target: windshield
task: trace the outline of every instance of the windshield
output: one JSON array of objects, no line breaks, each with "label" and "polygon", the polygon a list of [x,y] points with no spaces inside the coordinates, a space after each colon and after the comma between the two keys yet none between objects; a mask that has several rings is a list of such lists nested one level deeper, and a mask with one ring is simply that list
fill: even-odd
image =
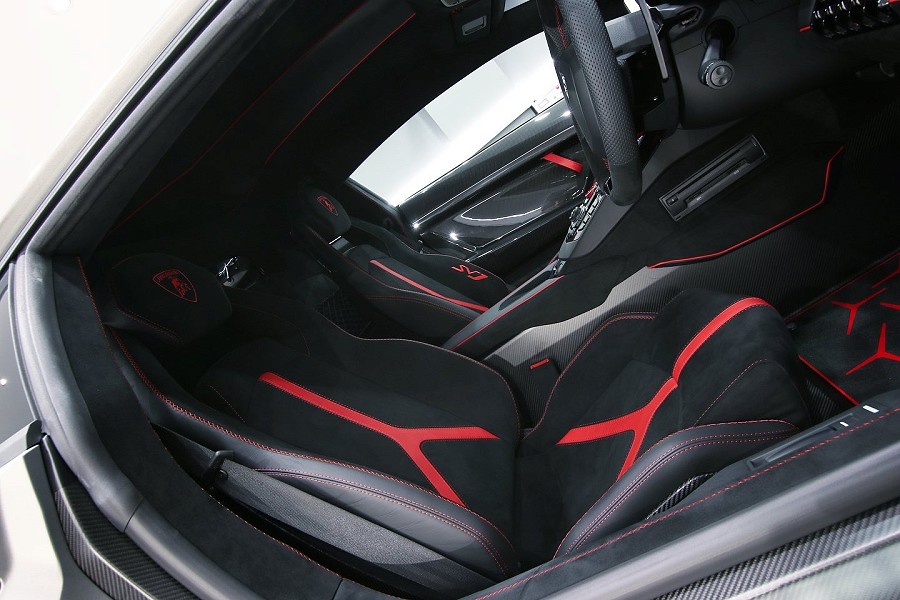
[{"label": "windshield", "polygon": [[414,194],[461,164],[523,123],[529,120],[562,98],[545,39],[542,32],[520,43],[478,68],[432,101],[384,141],[351,175],[352,180],[377,195],[393,206],[398,206]]}]

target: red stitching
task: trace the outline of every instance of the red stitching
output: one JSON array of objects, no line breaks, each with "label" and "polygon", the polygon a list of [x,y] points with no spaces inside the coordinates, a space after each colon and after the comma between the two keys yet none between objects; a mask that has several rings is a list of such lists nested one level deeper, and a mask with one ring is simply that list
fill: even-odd
[{"label": "red stitching", "polygon": [[654,319],[657,313],[636,313],[622,313],[608,318],[598,326],[598,327],[582,345],[560,374],[555,383],[548,397],[548,400],[541,417],[534,427],[525,437],[530,436],[542,423],[547,413],[555,392],[560,382],[568,373],[575,362],[606,328],[616,322],[631,319],[650,320]]},{"label": "red stitching", "polygon": [[163,326],[138,315],[123,307],[120,301],[118,294],[113,285],[109,284],[109,288],[117,310],[127,317],[139,322],[175,339],[176,343],[181,343],[181,337],[173,331]]},{"label": "red stitching", "polygon": [[231,404],[224,396],[221,392],[211,385],[204,382],[203,386],[209,389],[215,393],[234,413],[242,422],[245,422],[244,418],[240,414]]},{"label": "red stitching", "polygon": [[[112,359],[115,357],[107,332],[99,313],[91,288],[89,284],[81,257],[77,255],[76,260],[80,270],[84,286],[93,309],[102,336],[106,342],[108,348]],[[333,575],[338,576],[338,574],[308,557],[298,550],[258,529],[229,509],[216,499],[212,498],[233,516],[238,519],[241,523],[284,547],[313,565]],[[123,343],[114,330],[112,330],[113,335],[133,366],[139,374],[144,379],[143,373],[135,365],[131,356],[124,347]],[[158,395],[162,395],[156,389],[151,387]]]},{"label": "red stitching", "polygon": [[485,595],[480,596],[475,600],[485,600],[557,569],[607,547],[640,531],[705,502],[740,486],[764,474],[791,462],[843,437],[900,412],[900,408],[896,408],[873,419],[846,430],[805,450],[771,465],[719,490],[680,508],[665,512],[653,520],[647,521],[634,529],[630,530],[595,547],[531,575]]},{"label": "red stitching", "polygon": [[304,479],[318,482],[346,489],[390,502],[396,505],[401,506],[443,522],[452,527],[468,535],[482,546],[504,575],[508,575],[509,571],[495,553],[498,550],[490,548],[477,536],[473,534],[473,532],[458,526],[429,512],[410,506],[406,506],[402,503],[390,498],[381,498],[377,495],[371,492],[358,489],[355,484],[349,485],[296,473],[286,473],[279,471],[285,477],[290,477]]},{"label": "red stitching", "polygon": [[696,420],[693,425],[697,425],[703,418],[717,403],[731,387],[735,384],[747,373],[756,366],[763,363],[771,363],[772,361],[765,359],[759,359],[746,367],[735,379],[731,381],[705,409]]},{"label": "red stitching", "polygon": [[555,4],[555,13],[557,24],[557,30],[560,36],[563,48],[567,48],[568,44],[566,35],[562,25],[560,10],[559,6],[557,1]]},{"label": "red stitching", "polygon": [[[337,481],[387,495],[421,508],[438,514],[464,527],[469,528],[473,532],[484,537],[486,542],[493,545],[489,538],[485,537],[480,531],[472,528],[467,524],[430,506],[422,504],[397,493],[377,488],[358,482],[328,475],[317,474],[312,472],[281,468],[257,468],[263,471],[293,473]],[[490,521],[480,515],[469,510],[465,511],[490,527],[507,543],[510,550],[515,553],[513,545],[500,529]],[[453,503],[453,506],[465,509]],[[417,487],[405,483],[410,487]]]},{"label": "red stitching", "polygon": [[[676,436],[688,431],[718,427],[725,425],[739,425],[769,423],[778,423],[790,426],[794,432],[799,431],[797,427],[785,421],[777,420],[757,420],[753,421],[730,422],[711,424],[687,428],[672,433],[661,439],[645,452],[642,456],[651,452],[658,446]],[[739,434],[715,434],[703,437],[695,437],[681,443],[672,450],[674,450],[699,440],[729,437],[741,437],[753,435],[767,435],[771,433],[780,433],[776,432],[750,432]],[[605,491],[583,514],[572,526],[561,541],[556,553],[558,553],[564,541],[572,532],[581,520],[603,500],[606,493]],[[641,473],[633,476],[632,482],[644,476],[654,465],[650,464]],[[619,501],[617,497],[613,502]],[[579,536],[584,535],[584,531]],[[589,528],[593,523],[588,525]]]},{"label": "red stitching", "polygon": [[[385,300],[413,302],[419,303],[430,307],[439,310],[449,313],[468,322],[472,321],[473,317],[459,313],[447,307],[441,306],[430,301],[413,298],[405,298],[397,296],[366,296],[364,297],[370,300]],[[410,293],[420,293],[409,290]]]},{"label": "red stitching", "polygon": [[[152,383],[127,349],[115,330],[111,331],[124,355],[147,388],[161,400],[177,411],[207,426],[233,438],[268,452],[318,462],[329,464],[365,473],[375,477],[389,480],[418,490],[446,502],[447,500],[433,492],[410,482],[398,479],[386,474],[355,465],[330,459],[297,453],[268,446],[239,434],[194,413],[178,405],[164,394]],[[465,507],[457,505],[461,509],[487,522],[483,517]]]},{"label": "red stitching", "polygon": [[[604,522],[632,495],[654,474],[677,456],[694,449],[717,444],[752,443],[782,439],[795,432],[792,430],[770,432],[758,432],[751,434],[735,434],[719,436],[707,436],[703,438],[695,438],[685,442],[672,449],[678,451],[669,455],[663,462],[649,466],[634,479],[637,480],[646,474],[647,478],[640,482],[632,488],[624,490],[612,503],[619,503],[603,515],[598,515],[594,520],[569,546],[568,552],[581,547],[594,533],[599,526]],[[712,440],[717,437],[744,437],[748,439],[723,439],[694,445],[698,441],[708,439]]]}]

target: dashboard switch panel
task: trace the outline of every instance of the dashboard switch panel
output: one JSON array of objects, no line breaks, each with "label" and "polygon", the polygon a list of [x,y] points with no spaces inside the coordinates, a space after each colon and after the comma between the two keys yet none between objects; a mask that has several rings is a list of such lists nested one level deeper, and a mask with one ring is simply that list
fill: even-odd
[{"label": "dashboard switch panel", "polygon": [[812,31],[830,39],[837,39],[878,29],[900,22],[900,3],[896,0],[816,0],[812,2],[805,2],[806,7],[800,21],[807,24],[801,26],[801,31]]}]

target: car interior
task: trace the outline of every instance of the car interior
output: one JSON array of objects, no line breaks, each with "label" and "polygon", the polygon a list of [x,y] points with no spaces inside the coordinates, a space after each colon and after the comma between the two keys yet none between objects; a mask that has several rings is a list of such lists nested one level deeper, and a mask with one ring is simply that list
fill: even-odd
[{"label": "car interior", "polygon": [[[59,201],[17,264],[18,327],[30,342],[21,359],[51,442],[44,447],[60,514],[118,549],[118,574],[152,597],[224,596],[347,598],[541,598],[585,586],[583,594],[661,596],[898,497],[881,455],[899,438],[892,418],[900,409],[900,174],[900,3],[890,0],[691,0],[680,2],[597,0],[340,0],[332,2],[209,3],[203,33],[172,42],[178,53],[162,74],[145,81],[88,168],[68,175],[77,185]],[[553,63],[558,89],[471,154],[445,165],[441,176],[396,203],[382,198],[353,172],[435,98],[496,57],[537,36]],[[478,100],[461,107],[454,119],[474,121]],[[409,159],[393,177],[412,176],[422,166]],[[110,575],[100,588],[124,598]],[[408,156],[427,158],[411,136]]]}]

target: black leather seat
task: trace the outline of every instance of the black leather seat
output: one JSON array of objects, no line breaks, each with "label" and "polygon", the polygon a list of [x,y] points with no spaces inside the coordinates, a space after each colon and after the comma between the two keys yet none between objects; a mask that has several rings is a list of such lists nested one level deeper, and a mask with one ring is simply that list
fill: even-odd
[{"label": "black leather seat", "polygon": [[487,310],[510,291],[502,279],[478,266],[458,258],[440,254],[418,252],[387,230],[361,221],[351,220],[345,210],[335,198],[320,190],[306,187],[290,205],[293,236],[335,275],[377,310],[422,338],[435,342],[442,342]]},{"label": "black leather seat", "polygon": [[[144,255],[125,260],[111,270],[101,293],[101,311],[121,351],[122,363],[151,421],[215,449],[232,449],[238,462],[268,474],[400,534],[495,582],[550,558],[588,547],[605,535],[641,521],[687,481],[715,471],[807,426],[809,416],[793,379],[797,358],[779,314],[762,300],[701,291],[683,291],[659,313],[627,313],[610,318],[596,330],[560,375],[539,424],[521,439],[515,399],[504,379],[485,365],[437,347],[405,340],[362,340],[348,335],[320,316],[283,299],[221,288],[213,275],[172,256]],[[219,348],[223,356],[203,373],[192,395],[170,375],[173,366],[198,345]]]}]

